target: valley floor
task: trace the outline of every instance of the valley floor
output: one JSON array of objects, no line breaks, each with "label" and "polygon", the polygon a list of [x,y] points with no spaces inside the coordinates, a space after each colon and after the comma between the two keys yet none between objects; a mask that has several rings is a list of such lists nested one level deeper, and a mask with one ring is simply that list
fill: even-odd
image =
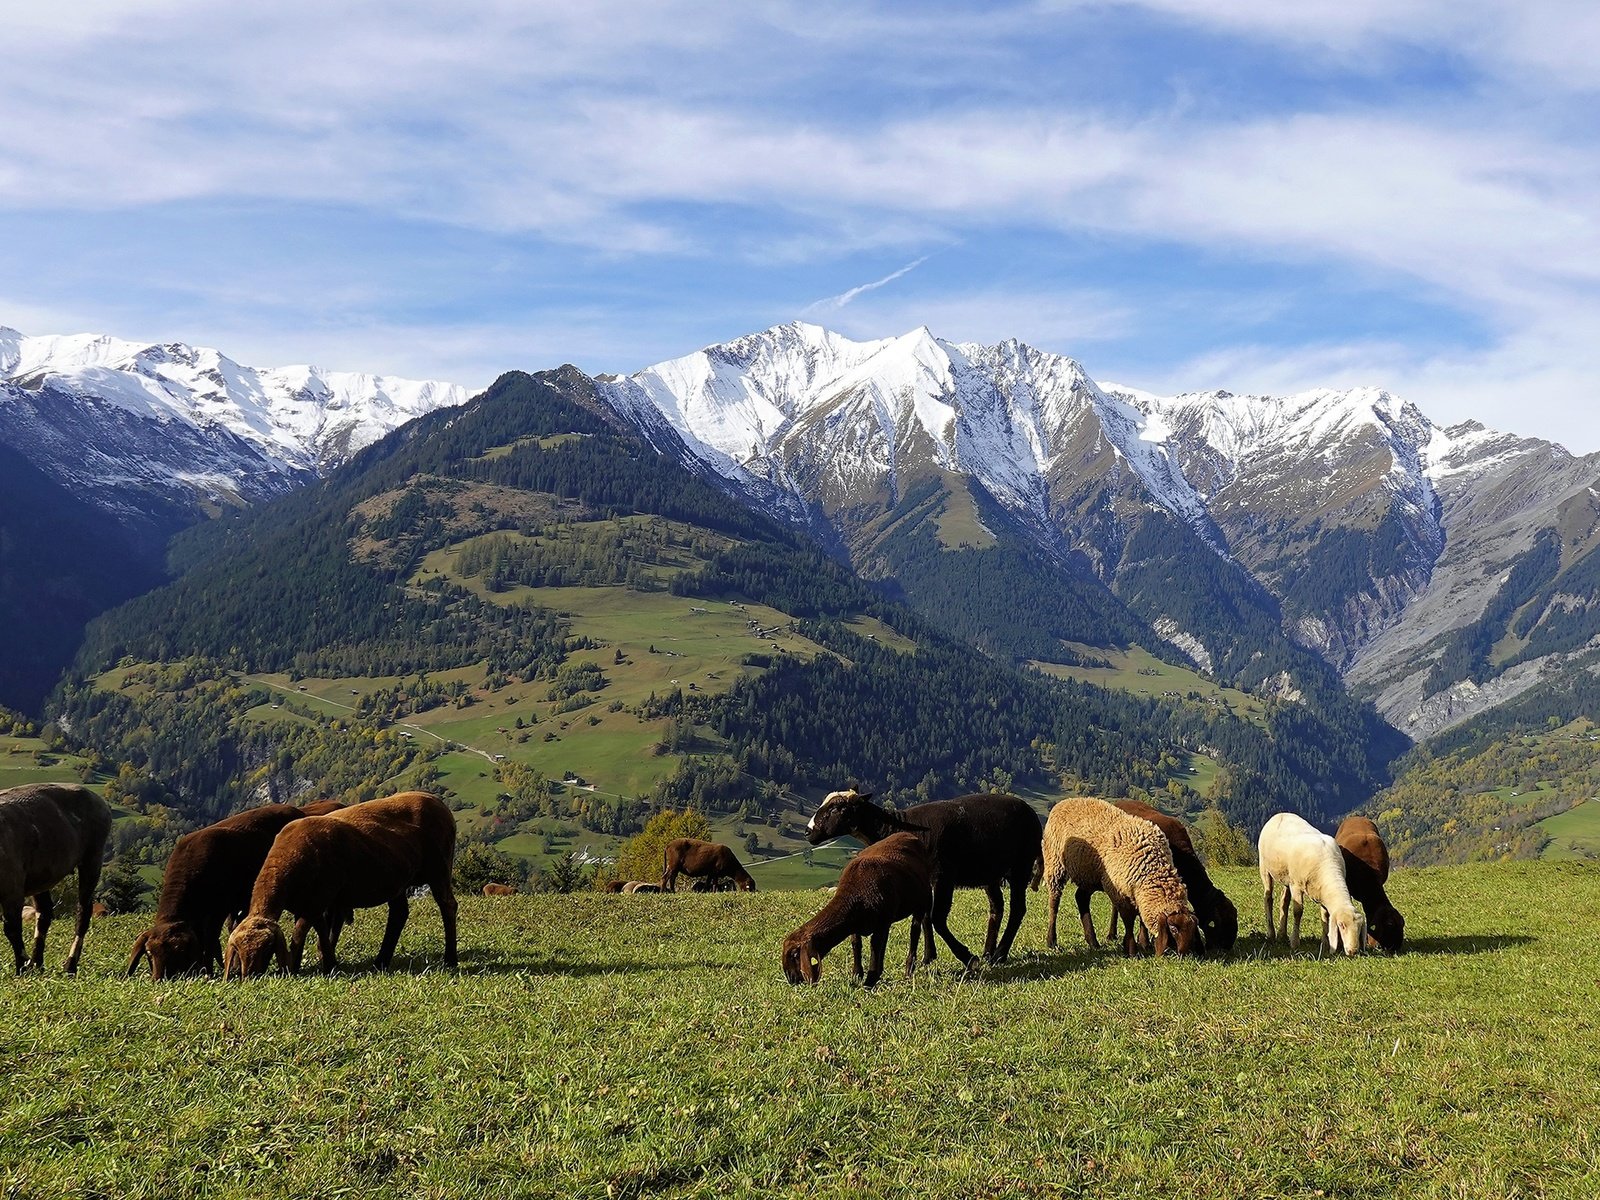
[{"label": "valley floor", "polygon": [[[1218,873],[1242,911],[1243,939],[1230,962],[1130,961],[1086,950],[1071,919],[1062,954],[1043,950],[1043,898],[1033,893],[1013,963],[967,980],[946,954],[909,984],[894,971],[870,994],[847,980],[848,945],[826,958],[819,988],[790,988],[777,966],[781,936],[821,906],[820,893],[648,896],[531,896],[462,902],[462,971],[438,971],[439,927],[431,901],[417,901],[393,974],[356,967],[332,977],[162,984],[119,977],[139,917],[98,921],[76,981],[55,973],[67,939],[56,929],[45,976],[0,979],[0,1196],[10,1197],[843,1195],[994,1196],[1594,1196],[1600,1173],[1600,1045],[1592,1038],[1600,941],[1600,870],[1567,862],[1402,870],[1390,887],[1415,939],[1412,953],[1344,961],[1263,948],[1256,878],[1248,869]],[[345,946],[364,963],[382,926],[377,912],[362,913]],[[981,938],[981,898],[963,894],[955,928]],[[891,939],[891,961],[905,952],[905,925]]]}]

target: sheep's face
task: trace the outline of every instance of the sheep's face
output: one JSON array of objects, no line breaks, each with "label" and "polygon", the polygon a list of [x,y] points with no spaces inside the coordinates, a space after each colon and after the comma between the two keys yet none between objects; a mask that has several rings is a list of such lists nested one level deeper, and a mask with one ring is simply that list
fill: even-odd
[{"label": "sheep's face", "polygon": [[797,933],[792,933],[785,939],[782,955],[783,970],[789,982],[796,985],[804,983],[817,984],[820,980],[820,959],[814,953],[809,939]]},{"label": "sheep's face", "polygon": [[1372,915],[1369,926],[1369,939],[1373,945],[1391,953],[1399,952],[1404,946],[1404,917],[1393,907],[1377,911]]},{"label": "sheep's face", "polygon": [[1202,954],[1205,948],[1198,921],[1190,912],[1179,912],[1163,919],[1157,932],[1155,949],[1158,956],[1172,951],[1181,956]]},{"label": "sheep's face", "polygon": [[276,954],[280,967],[287,964],[287,950],[282,930],[277,923],[260,916],[249,916],[237,926],[227,942],[224,961],[224,976],[237,972],[243,978],[264,974]]},{"label": "sheep's face", "polygon": [[748,875],[735,881],[738,890],[750,892],[756,892],[756,887],[754,880]]},{"label": "sheep's face", "polygon": [[1227,897],[1218,893],[1213,908],[1210,919],[1205,928],[1205,938],[1208,946],[1218,949],[1225,953],[1231,952],[1237,940],[1238,930],[1238,916],[1236,907]]},{"label": "sheep's face", "polygon": [[158,981],[169,975],[179,975],[199,970],[204,960],[199,937],[187,921],[159,922],[147,934],[145,950],[150,959],[152,981]]},{"label": "sheep's face", "polygon": [[856,834],[861,827],[863,813],[872,798],[872,793],[862,794],[851,789],[829,793],[806,827],[809,844],[816,845],[840,836]]},{"label": "sheep's face", "polygon": [[1361,915],[1353,909],[1330,920],[1329,927],[1330,949],[1337,951],[1342,950],[1348,956],[1354,956],[1359,954],[1366,939],[1366,922]]}]

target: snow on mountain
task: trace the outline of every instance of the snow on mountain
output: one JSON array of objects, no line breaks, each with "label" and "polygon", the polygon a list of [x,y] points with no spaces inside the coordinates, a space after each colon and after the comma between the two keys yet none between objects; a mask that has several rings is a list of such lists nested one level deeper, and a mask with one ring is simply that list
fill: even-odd
[{"label": "snow on mountain", "polygon": [[162,425],[177,423],[201,433],[220,430],[246,443],[267,459],[293,470],[325,471],[403,423],[439,407],[463,403],[469,393],[460,385],[294,366],[263,370],[241,365],[215,350],[176,343],[146,344],[94,334],[30,337],[0,326],[0,381],[11,385],[0,397],[47,391],[78,398],[97,407],[113,406],[136,418]]}]

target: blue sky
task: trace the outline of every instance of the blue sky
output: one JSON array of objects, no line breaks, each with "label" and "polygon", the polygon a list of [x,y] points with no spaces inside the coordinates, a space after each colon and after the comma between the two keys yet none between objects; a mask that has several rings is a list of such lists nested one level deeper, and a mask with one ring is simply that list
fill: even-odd
[{"label": "blue sky", "polygon": [[0,322],[33,333],[94,331],[215,346],[253,366],[299,362],[483,384],[501,370],[574,362],[590,371],[625,371],[799,316],[853,336],[888,336],[925,324],[952,341],[1019,338],[1080,359],[1095,378],[1167,392],[1219,386],[1245,392],[1376,383],[1414,400],[1439,421],[1467,419],[1600,450],[1600,164],[1600,5],[1429,0],[1141,0],[1010,4],[724,3],[243,3],[83,0],[8,13],[8,62],[0,84]]}]

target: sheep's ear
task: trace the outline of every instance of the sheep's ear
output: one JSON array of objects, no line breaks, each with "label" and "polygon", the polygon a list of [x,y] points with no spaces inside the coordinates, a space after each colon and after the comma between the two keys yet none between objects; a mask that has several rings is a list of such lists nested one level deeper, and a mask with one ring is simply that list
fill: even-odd
[{"label": "sheep's ear", "polygon": [[145,953],[150,934],[148,929],[139,935],[133,947],[132,954],[127,967],[126,976],[133,977],[138,965]]}]

